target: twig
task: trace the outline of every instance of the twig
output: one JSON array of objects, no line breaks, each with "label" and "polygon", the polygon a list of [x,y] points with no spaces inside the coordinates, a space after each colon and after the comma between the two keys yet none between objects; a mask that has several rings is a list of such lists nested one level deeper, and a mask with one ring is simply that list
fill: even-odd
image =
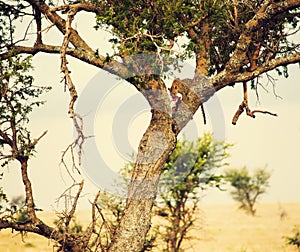
[{"label": "twig", "polygon": [[[63,165],[65,168],[70,177],[73,181],[74,182],[76,182],[76,180],[72,175],[68,167],[68,166],[65,161],[65,157],[67,153],[69,150],[70,148],[71,152],[73,152],[73,148],[74,142],[69,145],[68,146],[63,152],[61,158],[60,164],[64,164]],[[76,169],[76,170],[80,175],[80,172],[76,165],[75,160],[72,156],[72,167]]]},{"label": "twig", "polygon": [[205,109],[204,111],[204,106],[202,103],[200,107],[201,107],[201,109],[203,120],[204,125],[206,125],[207,121],[206,118]]},{"label": "twig", "polygon": [[100,207],[99,209],[99,206],[97,204],[95,205],[98,211],[98,212],[100,215],[103,222],[103,224],[107,230],[111,238],[112,236],[113,238],[113,232],[112,228],[108,225],[107,221],[106,221],[101,209]]},{"label": "twig", "polygon": [[97,233],[96,232],[95,228],[97,220],[96,215],[96,205],[100,196],[100,192],[99,190],[92,204],[92,221],[90,225],[87,229],[84,235],[83,242],[85,245],[82,247],[87,247],[88,244],[90,240],[93,233]]},{"label": "twig", "polygon": [[34,140],[31,144],[32,148],[33,147],[39,142],[39,140],[47,134],[48,130],[47,130],[43,132],[41,136],[36,139],[34,139]]}]

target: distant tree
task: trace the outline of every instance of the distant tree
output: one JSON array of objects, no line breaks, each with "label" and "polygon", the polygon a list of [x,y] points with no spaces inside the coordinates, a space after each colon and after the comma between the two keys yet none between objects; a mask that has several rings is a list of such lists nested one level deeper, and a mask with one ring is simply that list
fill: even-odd
[{"label": "distant tree", "polygon": [[225,172],[225,178],[230,184],[233,188],[231,194],[234,200],[240,203],[240,208],[253,215],[254,216],[256,212],[254,206],[257,201],[259,196],[265,193],[269,185],[269,179],[271,174],[263,168],[264,169],[257,169],[254,171],[252,177],[249,172],[245,166],[240,169],[230,169]]}]

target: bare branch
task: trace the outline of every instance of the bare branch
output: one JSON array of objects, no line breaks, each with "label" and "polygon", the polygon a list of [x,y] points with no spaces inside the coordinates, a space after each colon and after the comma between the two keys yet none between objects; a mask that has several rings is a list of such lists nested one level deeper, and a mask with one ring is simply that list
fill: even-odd
[{"label": "bare branch", "polygon": [[103,222],[103,224],[105,227],[109,235],[109,236],[107,234],[107,240],[110,235],[110,237],[113,237],[113,229],[106,220],[102,212],[102,210],[97,204],[95,205],[98,211],[98,212],[100,215]]},{"label": "bare branch", "polygon": [[62,164],[66,170],[68,174],[75,184],[76,180],[72,175],[70,171],[66,162],[65,161],[65,157],[67,154],[69,150],[71,153],[72,168],[76,170],[79,173],[77,174],[81,174],[79,169],[78,168],[76,164],[75,158],[73,154],[74,152],[73,153],[74,144],[76,143],[72,142],[74,143],[69,144],[67,148],[62,152],[61,161],[60,159],[60,164]]},{"label": "bare branch", "polygon": [[83,189],[84,181],[83,179],[82,181],[79,185],[79,188],[74,200],[73,205],[72,203],[72,207],[68,214],[66,215],[65,224],[66,228],[68,228],[68,227],[70,223],[70,222],[74,216],[78,202],[79,197]]},{"label": "bare branch", "polygon": [[96,231],[95,229],[97,220],[96,213],[96,207],[98,200],[100,196],[100,192],[99,190],[92,204],[92,221],[88,228],[87,229],[84,235],[83,241],[85,245],[84,247],[88,247],[87,246],[90,240],[93,233],[96,233]]},{"label": "bare branch", "polygon": [[0,142],[3,144],[7,144],[11,146],[12,147],[13,147],[13,143],[9,136],[4,132],[0,129],[0,137],[3,139],[0,139]]},{"label": "bare branch", "polygon": [[261,113],[268,114],[273,116],[277,116],[278,115],[267,111],[257,110],[252,111],[249,109],[248,102],[247,84],[247,82],[243,82],[243,86],[244,96],[242,103],[240,104],[238,109],[235,114],[232,120],[232,124],[235,125],[240,116],[244,111],[244,109],[246,110],[246,114],[251,117],[254,118],[255,118],[255,113]]},{"label": "bare branch", "polygon": [[68,113],[69,113],[71,118],[74,119],[75,116],[74,107],[75,102],[78,96],[77,92],[70,75],[70,72],[67,66],[68,62],[66,58],[66,50],[68,47],[71,31],[71,27],[72,21],[74,17],[74,13],[70,11],[69,10],[66,25],[66,31],[64,37],[63,43],[62,45],[60,55],[61,53],[61,71],[64,75],[63,79],[65,83],[65,87],[66,85],[68,87],[71,98],[69,105],[69,109]]}]

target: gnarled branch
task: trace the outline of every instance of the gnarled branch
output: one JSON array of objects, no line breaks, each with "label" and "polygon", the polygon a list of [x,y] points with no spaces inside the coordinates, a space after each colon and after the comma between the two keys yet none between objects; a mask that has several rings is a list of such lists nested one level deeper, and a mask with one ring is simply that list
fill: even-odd
[{"label": "gnarled branch", "polygon": [[235,125],[240,116],[244,111],[245,110],[247,115],[253,118],[255,118],[255,113],[261,113],[268,114],[273,116],[277,116],[277,114],[272,113],[268,111],[256,110],[251,111],[248,105],[248,99],[247,86],[247,82],[243,82],[243,91],[244,97],[242,102],[239,106],[238,110],[236,112],[232,120],[232,124]]}]

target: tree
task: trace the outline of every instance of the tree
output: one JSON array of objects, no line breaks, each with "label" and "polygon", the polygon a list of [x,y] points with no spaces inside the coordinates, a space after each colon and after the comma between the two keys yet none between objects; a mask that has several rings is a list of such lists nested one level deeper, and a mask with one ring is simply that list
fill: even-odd
[{"label": "tree", "polygon": [[167,223],[163,232],[162,237],[165,242],[165,251],[169,251],[173,252],[180,251],[182,243],[185,239],[189,239],[188,233],[193,228],[196,218],[195,214],[199,206],[199,192],[206,189],[209,186],[220,187],[221,176],[216,175],[216,169],[228,165],[224,160],[229,156],[227,150],[230,145],[214,140],[212,134],[207,134],[193,142],[185,140],[178,140],[176,147],[170,156],[162,172],[157,202],[157,210],[160,216],[164,217]]},{"label": "tree", "polygon": [[[232,121],[234,125],[244,110],[251,117],[260,112],[274,114],[267,111],[251,111],[248,105],[247,88],[249,84],[256,89],[258,77],[274,69],[287,76],[287,66],[300,61],[299,46],[298,42],[293,42],[293,36],[298,30],[299,10],[300,0],[223,1],[219,0],[197,1],[99,1],[95,0],[60,3],[56,4],[52,1],[36,0],[0,1],[0,58],[2,64],[17,57],[24,59],[21,55],[34,55],[41,52],[51,54],[61,54],[61,70],[64,75],[64,82],[70,94],[69,114],[78,132],[78,139],[71,147],[77,144],[81,146],[85,137],[78,122],[80,118],[74,110],[74,105],[78,96],[75,83],[73,83],[68,66],[67,55],[102,69],[128,81],[143,95],[150,105],[152,117],[149,126],[141,140],[128,192],[128,196],[124,213],[114,234],[109,251],[140,251],[150,226],[151,213],[161,173],[167,160],[175,147],[178,135],[199,108],[216,92],[227,86],[243,83],[244,97]],[[113,34],[112,44],[115,53],[110,55],[92,49],[76,30],[72,22],[79,12],[87,12],[96,14],[95,29],[108,30]],[[27,175],[27,161],[30,156],[25,153],[18,154],[12,153],[11,157],[23,162],[22,169],[31,226],[26,226],[27,230],[49,237],[49,231],[54,239],[52,232],[36,221],[31,185]],[[168,71],[181,67],[174,58],[194,58],[196,69],[194,76],[182,80],[175,78],[170,89],[170,95],[178,102],[172,108],[164,78],[170,75]],[[29,29],[24,28],[24,38],[17,39],[15,35],[17,22],[28,19],[34,30],[35,37],[32,45],[28,45]],[[63,43],[54,45],[46,42],[44,34],[49,29],[55,27],[63,36]],[[0,228],[12,227],[18,230],[25,227],[15,226],[12,222],[0,220]],[[150,55],[146,61],[141,62],[132,56],[140,53]],[[71,240],[74,235],[63,240],[69,242],[68,250],[73,250]],[[1,93],[6,93],[7,87],[1,79]],[[1,135],[1,141],[6,144],[10,140]],[[75,206],[66,219],[68,224]],[[186,38],[186,43],[176,43],[182,38]],[[178,92],[183,98],[178,100]]]},{"label": "tree", "polygon": [[256,212],[254,206],[258,199],[262,194],[266,193],[266,191],[269,186],[269,179],[271,175],[269,172],[264,169],[258,169],[254,171],[252,177],[249,172],[245,166],[240,169],[230,169],[225,172],[225,177],[233,188],[231,194],[234,200],[240,203],[240,208],[251,214],[254,216]]},{"label": "tree", "polygon": [[[146,240],[143,251],[152,251],[149,249],[158,244],[157,240],[164,243],[158,245],[165,251],[181,251],[182,242],[186,239],[191,239],[188,235],[189,231],[193,228],[196,218],[196,213],[199,208],[199,192],[210,187],[220,187],[222,176],[216,174],[218,168],[228,165],[224,160],[229,156],[228,149],[231,145],[220,142],[213,139],[213,135],[207,133],[192,142],[184,138],[177,141],[176,147],[168,159],[162,172],[155,205],[154,215],[159,216],[159,222],[165,223],[158,225],[154,224],[151,228],[151,234]],[[104,211],[108,213],[105,220],[110,227],[115,230],[124,211],[125,207],[125,202],[123,198],[111,194],[103,193],[99,200],[99,205]],[[120,171],[125,180],[124,184],[128,185],[129,181],[127,179],[132,172],[134,167],[134,162],[130,162]]]}]

